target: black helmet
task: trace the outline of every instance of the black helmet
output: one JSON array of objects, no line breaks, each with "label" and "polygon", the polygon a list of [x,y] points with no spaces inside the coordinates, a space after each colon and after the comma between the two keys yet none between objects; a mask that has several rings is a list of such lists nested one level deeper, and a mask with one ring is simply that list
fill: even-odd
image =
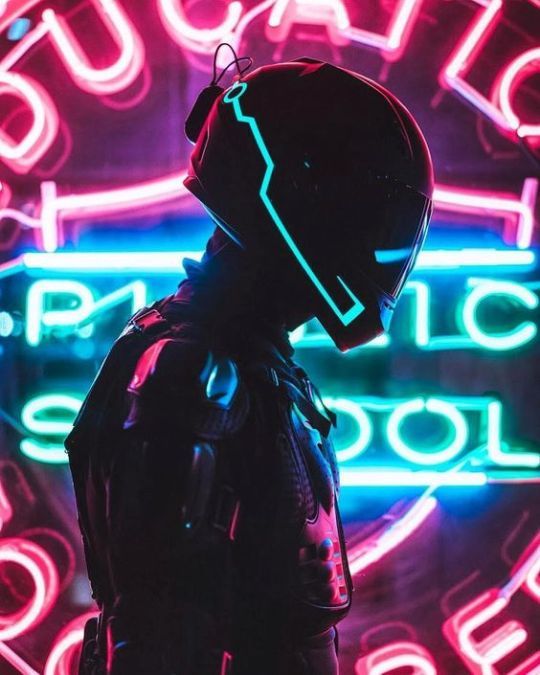
[{"label": "black helmet", "polygon": [[368,78],[321,61],[305,58],[262,67],[235,82],[226,92],[215,86],[204,90],[186,123],[186,133],[196,143],[184,185],[198,198],[225,232],[263,265],[275,265],[276,275],[285,270],[292,283],[305,285],[310,297],[310,306],[339,349],[343,351],[369,341],[388,328],[397,299],[423,245],[432,208],[433,170],[427,143],[411,114],[390,92]]}]

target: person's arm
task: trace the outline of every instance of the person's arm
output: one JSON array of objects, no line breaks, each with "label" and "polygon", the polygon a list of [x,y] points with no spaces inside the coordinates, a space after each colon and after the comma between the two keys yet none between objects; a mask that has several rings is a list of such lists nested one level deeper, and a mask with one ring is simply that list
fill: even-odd
[{"label": "person's arm", "polygon": [[[196,568],[208,564],[206,549],[215,538],[215,533],[209,537],[218,482],[216,462],[220,441],[235,431],[247,414],[247,399],[233,363],[227,358],[218,359],[209,351],[196,344],[165,338],[150,346],[139,360],[127,389],[127,406],[122,443],[115,453],[107,477],[108,560],[115,601],[107,621],[107,641],[109,672],[115,675],[172,672],[171,668],[185,663],[185,673],[196,652],[216,650],[216,660],[221,658],[220,645],[214,643],[211,614],[204,598],[217,595]],[[196,589],[197,581],[206,587]]]}]

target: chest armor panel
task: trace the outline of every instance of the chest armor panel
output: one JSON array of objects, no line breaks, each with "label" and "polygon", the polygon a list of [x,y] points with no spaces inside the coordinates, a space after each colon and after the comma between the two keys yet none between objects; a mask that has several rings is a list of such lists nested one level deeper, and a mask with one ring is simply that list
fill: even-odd
[{"label": "chest armor panel", "polygon": [[292,411],[293,428],[308,470],[314,494],[315,507],[313,515],[306,511],[304,524],[300,534],[298,556],[298,579],[301,590],[300,595],[308,602],[335,608],[345,608],[351,600],[346,577],[345,560],[346,552],[341,540],[341,530],[338,524],[338,515],[334,480],[328,455],[334,452],[329,441],[323,438],[320,432],[311,426],[308,420],[303,417],[295,405]]},{"label": "chest armor panel", "polygon": [[[239,520],[237,539],[238,550],[242,551],[245,579],[256,580],[253,591],[268,599],[270,605],[285,616],[291,625],[301,626],[306,635],[319,632],[341,620],[347,613],[351,605],[352,584],[346,558],[345,544],[336,495],[338,476],[334,449],[331,443],[285,393],[276,385],[274,393],[262,401],[264,423],[259,419],[253,422],[253,428],[262,429],[262,434],[250,433],[248,423],[247,432],[249,448],[245,448],[247,463],[245,472],[247,483],[246,494],[240,496],[243,510]],[[314,400],[306,399],[315,410]],[[254,393],[251,389],[250,397],[253,402]]]}]

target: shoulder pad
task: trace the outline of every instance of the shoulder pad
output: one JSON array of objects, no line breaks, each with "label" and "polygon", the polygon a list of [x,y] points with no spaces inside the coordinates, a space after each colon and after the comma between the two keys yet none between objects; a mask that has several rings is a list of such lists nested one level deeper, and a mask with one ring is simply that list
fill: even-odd
[{"label": "shoulder pad", "polygon": [[239,429],[246,417],[248,408],[246,391],[240,379],[236,365],[233,360],[225,356],[217,356],[201,344],[173,338],[163,338],[148,347],[139,359],[128,387],[128,394],[130,401],[129,413],[123,427],[131,428],[137,425],[158,433],[166,433],[172,429],[189,431],[199,438],[207,440],[216,440],[227,437]]},{"label": "shoulder pad", "polygon": [[208,440],[216,440],[230,436],[240,429],[246,419],[249,408],[249,401],[246,388],[239,376],[238,369],[234,361],[226,356],[217,356],[209,351],[205,365],[199,377],[203,394],[203,403],[200,408],[200,413],[195,418],[195,422],[199,436]]},{"label": "shoulder pad", "polygon": [[210,402],[223,407],[229,407],[234,399],[240,384],[238,370],[233,360],[227,357],[216,357],[212,352],[208,352],[207,359],[203,369],[200,374],[199,378],[204,391],[205,398]]},{"label": "shoulder pad", "polygon": [[166,337],[158,340],[146,349],[139,358],[132,377],[128,387],[129,392],[140,396],[151,389],[153,394],[158,388],[175,389],[180,389],[193,383],[205,362],[207,352],[203,346],[191,341]]}]

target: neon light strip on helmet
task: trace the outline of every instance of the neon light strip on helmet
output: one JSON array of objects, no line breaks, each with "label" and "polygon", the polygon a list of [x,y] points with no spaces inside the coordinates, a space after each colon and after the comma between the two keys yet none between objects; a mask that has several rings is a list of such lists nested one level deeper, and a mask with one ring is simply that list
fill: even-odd
[{"label": "neon light strip on helmet", "polygon": [[231,103],[238,121],[249,125],[254,139],[263,159],[266,164],[266,168],[260,189],[259,194],[268,213],[289,247],[300,264],[319,292],[343,324],[348,325],[363,312],[365,308],[361,301],[357,298],[341,277],[337,276],[338,281],[354,303],[344,314],[339,308],[330,294],[307,261],[284,224],[268,196],[268,189],[275,166],[260,132],[257,122],[254,117],[245,115],[242,111],[239,99],[245,92],[248,85],[244,82],[237,82],[227,91],[223,99],[224,103]]}]

